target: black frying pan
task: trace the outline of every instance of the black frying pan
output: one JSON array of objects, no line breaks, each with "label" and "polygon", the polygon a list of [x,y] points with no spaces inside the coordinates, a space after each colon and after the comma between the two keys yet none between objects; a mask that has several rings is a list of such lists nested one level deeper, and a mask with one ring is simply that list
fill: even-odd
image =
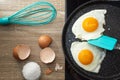
[{"label": "black frying pan", "polygon": [[[71,30],[74,23],[78,18],[80,16],[87,12],[88,12],[94,9],[106,9],[107,11],[107,13],[105,17],[106,23],[105,27],[104,25],[105,30],[104,34],[110,36],[114,37],[118,39],[118,43],[120,43],[120,1],[91,1],[89,2],[84,4],[78,7],[70,16],[66,22],[66,23],[63,30],[62,40],[63,48],[65,55],[66,60],[67,60],[72,67],[78,74],[83,76],[89,79],[100,80],[115,80],[113,79],[117,80],[120,79],[120,52],[119,50],[107,51],[106,56],[101,65],[101,66],[100,70],[98,74],[86,71],[81,68],[77,65],[73,59],[72,55],[71,54],[70,47],[72,42],[77,41],[78,41],[75,37]],[[110,28],[110,30],[107,29]]]}]

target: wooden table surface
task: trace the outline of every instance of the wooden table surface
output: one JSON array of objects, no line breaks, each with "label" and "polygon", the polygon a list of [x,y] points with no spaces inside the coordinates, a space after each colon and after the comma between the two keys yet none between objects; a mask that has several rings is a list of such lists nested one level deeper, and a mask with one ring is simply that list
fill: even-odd
[{"label": "wooden table surface", "polygon": [[[62,48],[61,40],[62,38],[62,31],[64,24],[64,19],[65,15],[64,11],[65,1],[63,0],[46,0],[50,2],[56,7],[57,11],[57,17],[54,22],[51,23],[43,26],[32,27],[28,26],[16,25],[0,26],[0,80],[24,80],[22,73],[22,69],[24,65],[28,62],[33,61],[38,63],[41,67],[42,71],[42,75],[40,79],[41,80],[64,80],[65,78],[64,72],[65,72],[65,60]],[[56,57],[55,61],[51,64],[47,65],[42,63],[39,58],[39,54],[41,50],[41,49],[38,45],[38,39],[41,34],[47,34],[52,37],[53,41],[51,45],[50,46],[55,52],[56,53]],[[27,5],[40,0],[0,0],[0,17],[7,16],[8,16],[19,10]],[[29,45],[32,51],[30,56],[27,60],[23,61],[17,61],[13,56],[12,51],[15,46],[19,44],[24,44]],[[55,65],[57,63],[59,63],[62,67],[63,65],[63,70],[58,71],[54,71]],[[44,73],[47,68],[51,68],[53,71],[53,73],[49,75],[45,75]]]}]

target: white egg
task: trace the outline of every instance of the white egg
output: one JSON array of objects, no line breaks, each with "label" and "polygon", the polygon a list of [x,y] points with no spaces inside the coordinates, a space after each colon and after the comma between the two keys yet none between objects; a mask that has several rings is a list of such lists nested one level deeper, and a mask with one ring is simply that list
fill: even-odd
[{"label": "white egg", "polygon": [[[91,72],[98,73],[100,69],[102,61],[103,61],[105,56],[107,55],[105,53],[107,52],[105,50],[97,47],[89,44],[86,42],[74,42],[71,44],[71,48],[70,48],[74,61],[82,68],[87,71]],[[88,64],[87,65],[82,63],[79,59],[78,56],[82,50],[90,50],[92,52],[93,56],[93,57],[92,61]],[[89,60],[89,57],[85,57],[90,55],[86,55],[85,53],[82,53],[86,56],[80,58],[85,61],[83,62],[86,62],[86,60]]]},{"label": "white egg", "polygon": [[[95,9],[97,10],[93,10],[84,14],[77,19],[73,25],[72,30],[73,34],[74,32],[75,37],[80,39],[83,40],[88,40],[97,38],[101,36],[104,31],[103,25],[105,25],[105,15],[107,11],[108,10],[102,9]],[[87,30],[91,30],[92,31],[86,31],[83,27],[83,26],[87,26],[86,27]],[[91,20],[89,19],[85,21],[85,19],[90,18],[91,18],[91,17],[95,19],[93,20],[92,18]],[[92,30],[92,28],[95,28],[95,26],[92,25],[95,25],[96,23],[96,28],[95,30]],[[85,22],[87,23],[84,23]]]}]

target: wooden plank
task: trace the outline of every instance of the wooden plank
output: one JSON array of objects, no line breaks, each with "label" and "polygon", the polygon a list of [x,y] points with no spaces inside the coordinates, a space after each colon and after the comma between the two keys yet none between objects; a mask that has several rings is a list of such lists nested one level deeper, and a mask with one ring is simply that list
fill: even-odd
[{"label": "wooden plank", "polygon": [[[46,75],[45,76],[44,71],[49,67],[54,70],[55,64],[58,63],[64,67],[65,65],[64,66],[65,61],[64,60],[64,56],[61,43],[62,30],[64,25],[64,0],[47,0],[50,2],[56,7],[58,13],[57,14],[57,18],[51,23],[47,25],[34,27],[18,25],[12,25],[4,26],[0,26],[0,80],[24,80],[22,73],[23,72],[21,72],[24,65],[25,64],[28,62],[33,61],[38,63],[41,67],[42,71],[42,75],[40,79],[41,80],[63,80],[65,79],[64,72],[65,72],[64,69],[56,72],[55,71],[51,74],[50,75]],[[50,46],[55,52],[56,53],[56,57],[55,61],[51,64],[47,65],[42,63],[39,58],[39,53],[41,49],[38,44],[38,39],[41,34],[47,34],[51,36],[53,40],[52,44]],[[0,17],[7,16],[11,15],[12,14],[20,9],[25,6],[34,2],[39,1],[37,0],[0,0]],[[27,60],[23,61],[18,61],[13,57],[12,52],[13,48],[18,44],[25,44],[29,45],[32,51],[30,56]]]}]

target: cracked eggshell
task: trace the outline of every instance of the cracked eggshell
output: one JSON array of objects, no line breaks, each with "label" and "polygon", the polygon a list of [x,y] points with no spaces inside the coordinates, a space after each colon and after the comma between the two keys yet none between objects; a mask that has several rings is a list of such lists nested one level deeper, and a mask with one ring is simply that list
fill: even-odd
[{"label": "cracked eggshell", "polygon": [[43,49],[40,51],[40,60],[44,63],[46,64],[51,63],[55,60],[55,52],[53,51],[54,50],[49,47],[47,47]]},{"label": "cracked eggshell", "polygon": [[22,44],[20,44],[16,46],[13,50],[13,54],[14,58],[16,58],[18,60],[24,60],[28,58],[30,54],[31,50],[29,46]]},{"label": "cracked eggshell", "polygon": [[38,40],[39,46],[42,48],[48,47],[52,42],[52,38],[50,36],[46,35],[41,35]]}]

